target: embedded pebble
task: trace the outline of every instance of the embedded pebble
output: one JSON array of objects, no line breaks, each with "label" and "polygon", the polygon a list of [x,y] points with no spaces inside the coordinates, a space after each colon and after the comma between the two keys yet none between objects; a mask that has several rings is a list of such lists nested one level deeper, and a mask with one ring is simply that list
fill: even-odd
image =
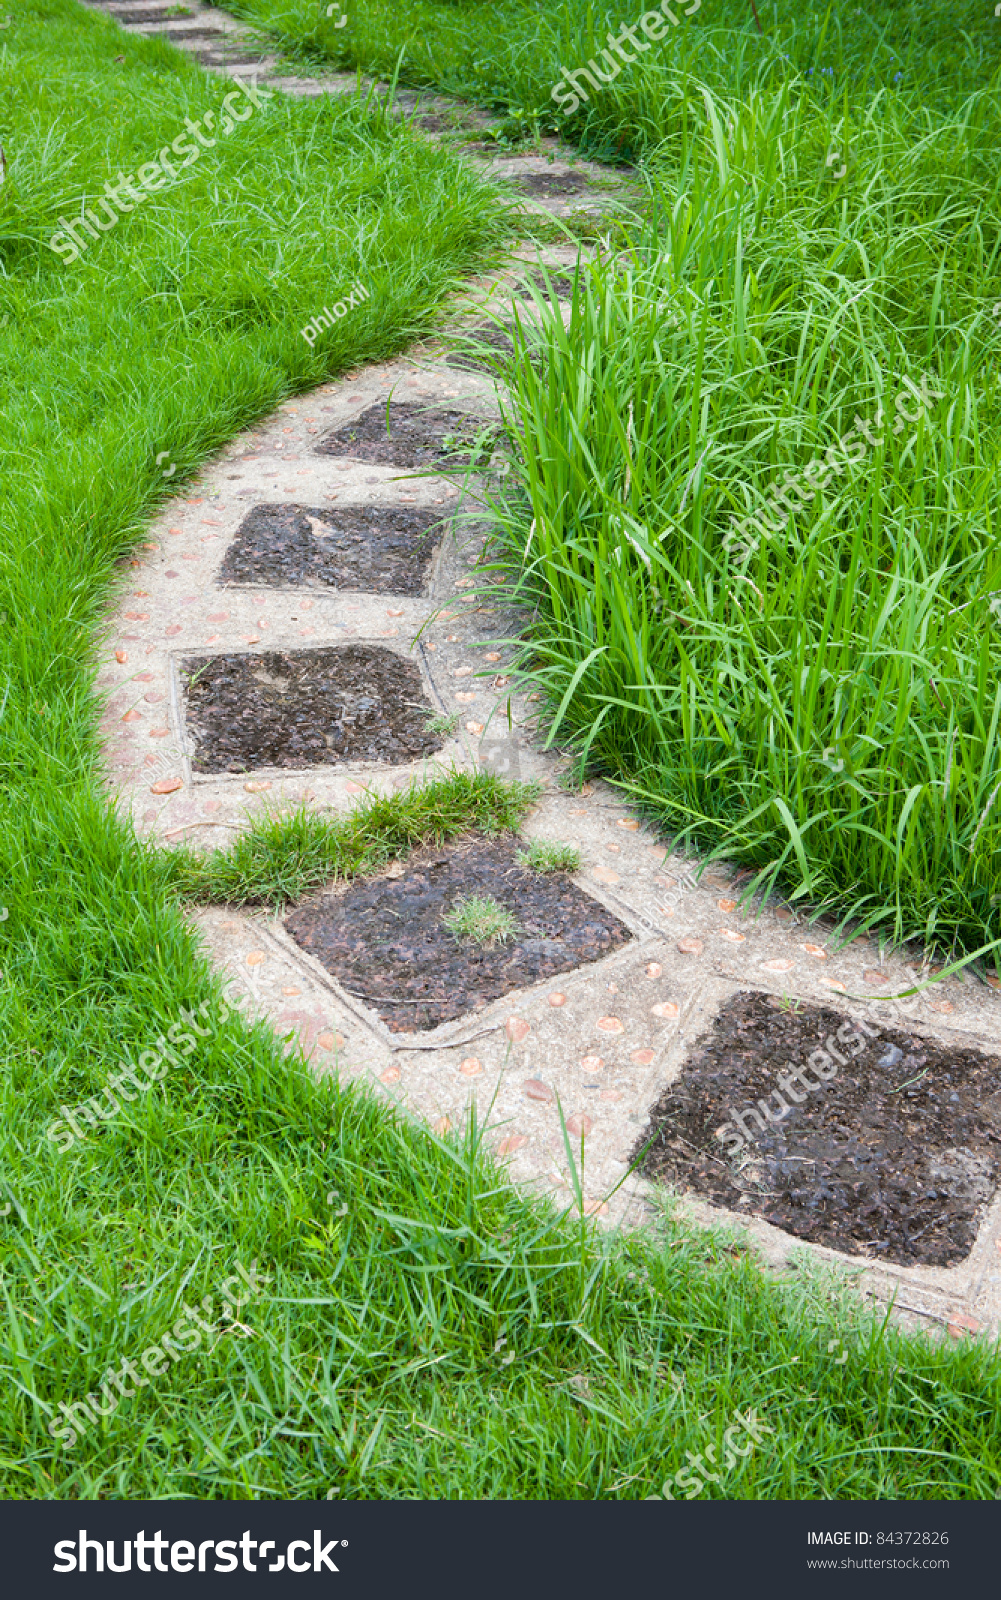
[{"label": "embedded pebble", "polygon": [[979,1321],[966,1313],[958,1313],[948,1322],[948,1334],[955,1339],[959,1339],[965,1334],[974,1334],[978,1332],[980,1327]]},{"label": "embedded pebble", "polygon": [[555,1100],[554,1092],[547,1084],[537,1079],[528,1079],[523,1085],[523,1091],[529,1099],[550,1103]]},{"label": "embedded pebble", "polygon": [[497,1146],[497,1155],[504,1156],[512,1154],[528,1143],[527,1137],[517,1134],[504,1137]]}]

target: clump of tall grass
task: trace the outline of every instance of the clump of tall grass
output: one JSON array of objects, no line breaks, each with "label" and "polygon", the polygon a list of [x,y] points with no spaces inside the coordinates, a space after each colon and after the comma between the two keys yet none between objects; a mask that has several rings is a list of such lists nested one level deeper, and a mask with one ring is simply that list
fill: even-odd
[{"label": "clump of tall grass", "polygon": [[[538,296],[544,366],[514,360],[506,424],[519,460],[494,497],[510,585],[537,613],[519,665],[549,697],[551,738],[573,739],[583,768],[597,765],[677,832],[782,879],[793,894],[849,911],[896,940],[914,935],[972,949],[1001,935],[997,890],[1001,877],[1001,630],[995,610],[1001,575],[996,526],[1001,326],[989,311],[1001,292],[1001,218],[997,173],[985,182],[989,153],[1001,145],[998,98],[984,92],[941,119],[884,96],[851,131],[783,89],[729,104],[690,84],[685,127],[651,186],[652,214],[628,229],[578,287],[568,328]],[[739,518],[855,429],[854,461],[749,554],[723,544]],[[897,394],[925,393],[904,430],[878,426],[880,411],[899,420]],[[852,158],[839,179],[826,153],[848,148]]]},{"label": "clump of tall grass", "polygon": [[612,81],[586,89],[588,97],[567,117],[552,100],[552,90],[563,71],[600,59],[609,32],[636,21],[639,11],[633,0],[458,0],[368,0],[364,6],[327,16],[315,0],[229,0],[229,8],[257,24],[295,56],[390,77],[398,69],[401,84],[432,85],[508,112],[504,133],[557,130],[603,160],[634,159],[674,136],[687,119],[685,85],[689,76],[725,96],[787,83],[815,103],[832,104],[886,90],[896,98],[912,95],[922,106],[954,105],[991,82],[1001,64],[1001,31],[985,0],[952,0],[947,9],[918,0],[880,0],[841,11],[826,0],[762,0],[758,33],[748,0],[712,0],[695,11],[686,3],[675,8],[686,20],[614,74],[614,60],[601,68]]}]

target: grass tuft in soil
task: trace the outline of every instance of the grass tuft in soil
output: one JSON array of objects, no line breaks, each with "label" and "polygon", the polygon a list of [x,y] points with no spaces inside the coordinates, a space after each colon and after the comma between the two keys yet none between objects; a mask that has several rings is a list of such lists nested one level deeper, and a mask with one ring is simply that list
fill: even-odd
[{"label": "grass tuft in soil", "polygon": [[563,843],[551,843],[536,839],[531,841],[528,847],[517,855],[518,863],[533,871],[541,873],[567,872],[574,873],[579,870],[581,862],[581,853],[576,847]]},{"label": "grass tuft in soil", "polygon": [[507,943],[517,932],[517,921],[514,915],[491,896],[459,896],[442,918],[443,924],[459,942],[470,941],[490,947]]}]

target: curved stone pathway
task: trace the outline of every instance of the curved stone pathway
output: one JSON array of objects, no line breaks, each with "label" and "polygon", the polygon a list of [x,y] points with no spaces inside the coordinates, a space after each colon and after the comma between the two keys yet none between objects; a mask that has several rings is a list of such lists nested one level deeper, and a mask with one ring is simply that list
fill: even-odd
[{"label": "curved stone pathway", "polygon": [[[533,701],[510,691],[498,638],[511,620],[471,589],[487,526],[477,478],[408,476],[406,467],[317,448],[388,397],[434,416],[461,411],[486,426],[498,411],[490,377],[449,364],[434,342],[400,359],[355,371],[295,400],[238,439],[165,509],[114,601],[100,677],[111,791],[146,835],[168,846],[182,839],[221,846],[260,814],[300,806],[337,811],[455,765],[540,780],[543,795],[524,827],[524,838],[572,844],[582,852],[578,884],[625,923],[633,938],[614,953],[552,981],[515,991],[424,1034],[395,1034],[291,936],[280,914],[210,909],[194,915],[203,940],[250,1010],[297,1039],[317,1070],[365,1082],[441,1132],[463,1127],[472,1103],[489,1122],[487,1140],[517,1182],[573,1201],[559,1108],[584,1159],[585,1208],[612,1223],[634,1225],[654,1215],[651,1185],[625,1173],[649,1112],[729,998],[742,989],[839,1006],[846,1016],[873,1016],[916,975],[901,956],[886,960],[864,939],[839,952],[827,932],[779,904],[741,909],[735,879],[719,863],[694,882],[698,862],[668,858],[652,832],[601,782],[571,794],[560,783],[561,762],[533,747]],[[426,711],[459,718],[438,749],[414,761],[328,760],[299,769],[251,762],[245,771],[208,771],[184,686],[193,671],[225,655],[266,690],[290,694],[279,663],[350,644],[392,653],[407,665]],[[900,1319],[964,1334],[997,1333],[1001,1319],[1001,1196],[994,1191],[969,1258],[950,1269],[901,1267],[796,1241],[762,1219],[713,1209],[689,1193],[679,1206],[694,1222],[739,1225],[776,1269],[807,1259],[846,1266],[878,1300],[895,1296]],[[259,507],[281,507],[307,553],[336,547],[339,513],[361,513],[376,531],[406,511],[444,522],[429,569],[411,594],[239,577],[250,540],[245,519]],[[209,69],[303,95],[356,92],[353,73],[303,80],[272,74],[278,65],[226,13],[194,3],[183,19],[153,0],[103,6],[132,31],[164,33]],[[608,175],[548,140],[541,153],[486,161],[487,171],[521,185],[527,212],[599,214],[611,201]],[[916,1001],[905,1026],[921,1036],[1001,1052],[1001,995],[971,972],[936,984]],[[492,290],[515,296],[536,262],[572,274],[578,249],[525,244]],[[482,126],[492,119],[436,96],[399,95],[401,110],[421,112],[428,130]]]}]

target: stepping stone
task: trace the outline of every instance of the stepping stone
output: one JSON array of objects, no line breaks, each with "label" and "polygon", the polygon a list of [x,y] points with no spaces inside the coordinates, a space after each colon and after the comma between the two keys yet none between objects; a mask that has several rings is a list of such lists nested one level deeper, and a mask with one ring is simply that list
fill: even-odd
[{"label": "stepping stone", "polygon": [[[129,24],[133,32],[145,37],[162,37],[173,43],[186,43],[190,41],[203,39],[224,40],[239,36],[239,29],[227,27],[206,18],[204,13],[196,13],[187,18],[179,16],[158,18],[147,14],[134,17]],[[123,21],[121,14],[116,14],[116,20]]]},{"label": "stepping stone", "polygon": [[544,173],[529,173],[514,179],[516,185],[530,195],[540,198],[562,198],[589,192],[590,182],[586,175],[579,173],[548,174]]},{"label": "stepping stone", "polygon": [[[503,328],[493,321],[475,325],[452,336],[453,346],[446,358],[445,364],[451,369],[469,371],[496,371],[498,356],[511,360],[515,355],[514,324],[506,321]],[[523,337],[519,342],[521,348],[530,350],[529,359],[537,364],[541,360]],[[525,326],[524,321],[521,328],[524,334]]]},{"label": "stepping stone", "polygon": [[998,1182],[1001,1127],[1001,1057],[936,1042],[893,1027],[860,1024],[830,1007],[803,1004],[776,1008],[773,995],[742,991],[722,1006],[710,1031],[650,1112],[650,1126],[637,1142],[636,1153],[656,1134],[640,1170],[718,1205],[762,1218],[798,1239],[908,1267],[949,1267],[967,1259]]},{"label": "stepping stone", "polygon": [[110,4],[104,7],[112,17],[122,25],[133,25],[163,22],[176,22],[184,20],[178,15],[179,4],[145,5]]},{"label": "stepping stone", "polygon": [[312,507],[287,504],[258,504],[246,515],[226,553],[219,572],[220,582],[231,585],[306,586],[409,596],[423,595],[437,546],[435,536],[444,527],[438,515],[429,511],[372,507]]},{"label": "stepping stone", "polygon": [[260,767],[296,768],[364,761],[399,765],[441,749],[443,737],[426,731],[427,718],[435,713],[418,666],[387,647],[354,643],[321,648],[190,657],[182,664],[188,738],[195,747],[192,764],[193,773],[244,773]]},{"label": "stepping stone", "polygon": [[[514,842],[480,839],[412,854],[401,877],[370,878],[302,905],[285,919],[285,929],[357,998],[373,1008],[392,1032],[425,1031],[476,1010],[516,988],[527,986],[598,960],[623,946],[632,936],[622,921],[575,884],[567,873],[540,874],[518,865]],[[457,939],[442,920],[458,899],[472,896],[493,898],[514,915],[517,931],[505,942],[492,945]]]},{"label": "stepping stone", "polygon": [[499,429],[463,410],[424,407],[406,402],[390,402],[387,433],[387,408],[385,404],[372,405],[358,419],[335,430],[315,447],[316,453],[408,468],[417,468],[448,459],[450,464],[468,466],[474,458],[477,434],[485,434],[478,451],[488,454]]},{"label": "stepping stone", "polygon": [[[573,300],[574,277],[554,270],[549,275],[549,284],[541,271],[533,270],[522,282],[529,283],[545,296],[549,294],[550,283],[558,299]],[[582,294],[585,280],[585,273],[582,269],[578,281]]]}]

